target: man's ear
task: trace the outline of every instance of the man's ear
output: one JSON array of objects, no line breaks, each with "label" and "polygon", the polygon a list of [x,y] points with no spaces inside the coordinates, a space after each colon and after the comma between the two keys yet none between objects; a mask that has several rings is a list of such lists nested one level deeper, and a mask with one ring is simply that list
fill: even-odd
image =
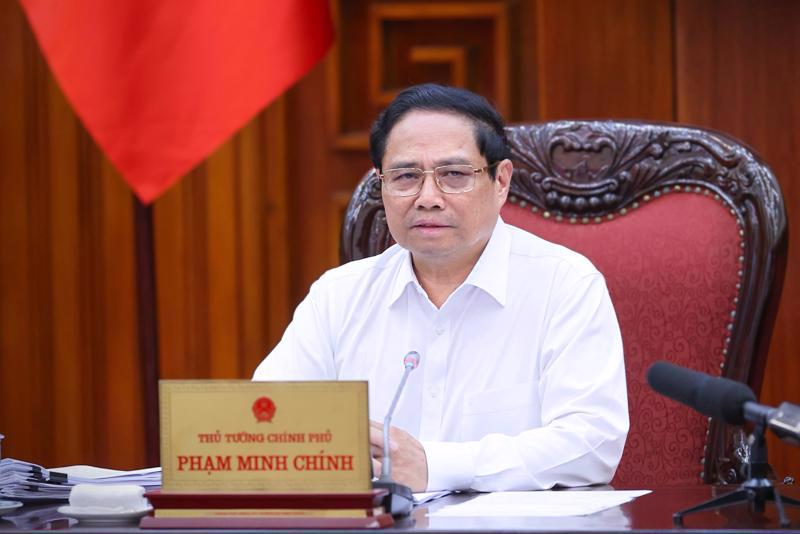
[{"label": "man's ear", "polygon": [[503,159],[496,167],[495,179],[497,187],[496,188],[497,194],[502,197],[502,201],[504,202],[508,195],[513,171],[513,163],[508,159]]}]

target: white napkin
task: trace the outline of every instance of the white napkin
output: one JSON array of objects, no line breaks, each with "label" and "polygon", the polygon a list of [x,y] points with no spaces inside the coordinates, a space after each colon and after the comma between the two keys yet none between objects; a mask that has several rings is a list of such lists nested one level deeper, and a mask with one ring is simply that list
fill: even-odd
[{"label": "white napkin", "polygon": [[70,506],[85,513],[119,513],[134,512],[149,508],[149,504],[144,495],[144,488],[136,485],[108,485],[78,484],[72,488],[69,498]]}]

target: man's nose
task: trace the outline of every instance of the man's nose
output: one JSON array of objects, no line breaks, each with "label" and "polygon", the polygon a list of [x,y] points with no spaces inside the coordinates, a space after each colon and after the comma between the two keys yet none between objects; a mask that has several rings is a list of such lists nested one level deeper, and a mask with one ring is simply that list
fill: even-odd
[{"label": "man's nose", "polygon": [[415,207],[430,209],[433,208],[441,208],[443,205],[443,195],[436,182],[435,177],[433,172],[429,171],[423,175],[422,187],[415,200]]}]

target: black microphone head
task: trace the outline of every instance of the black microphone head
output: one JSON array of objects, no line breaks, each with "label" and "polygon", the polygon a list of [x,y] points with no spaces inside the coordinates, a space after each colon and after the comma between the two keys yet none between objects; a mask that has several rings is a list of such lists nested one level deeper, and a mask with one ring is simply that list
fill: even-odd
[{"label": "black microphone head", "polygon": [[648,371],[647,379],[650,386],[657,392],[684,404],[707,416],[724,421],[729,424],[741,424],[745,422],[743,406],[747,402],[755,402],[756,398],[751,389],[744,384],[726,378],[714,377],[700,372],[687,369],[668,362],[660,361],[653,364]]}]

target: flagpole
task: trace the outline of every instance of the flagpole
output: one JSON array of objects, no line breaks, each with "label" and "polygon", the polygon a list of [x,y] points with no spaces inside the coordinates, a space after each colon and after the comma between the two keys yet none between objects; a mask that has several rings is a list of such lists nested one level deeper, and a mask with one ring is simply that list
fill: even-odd
[{"label": "flagpole", "polygon": [[158,393],[159,367],[157,310],[154,240],[152,207],[142,203],[136,195],[132,195],[134,204],[134,220],[138,335],[143,398],[144,402],[145,456],[148,467],[160,465]]}]

